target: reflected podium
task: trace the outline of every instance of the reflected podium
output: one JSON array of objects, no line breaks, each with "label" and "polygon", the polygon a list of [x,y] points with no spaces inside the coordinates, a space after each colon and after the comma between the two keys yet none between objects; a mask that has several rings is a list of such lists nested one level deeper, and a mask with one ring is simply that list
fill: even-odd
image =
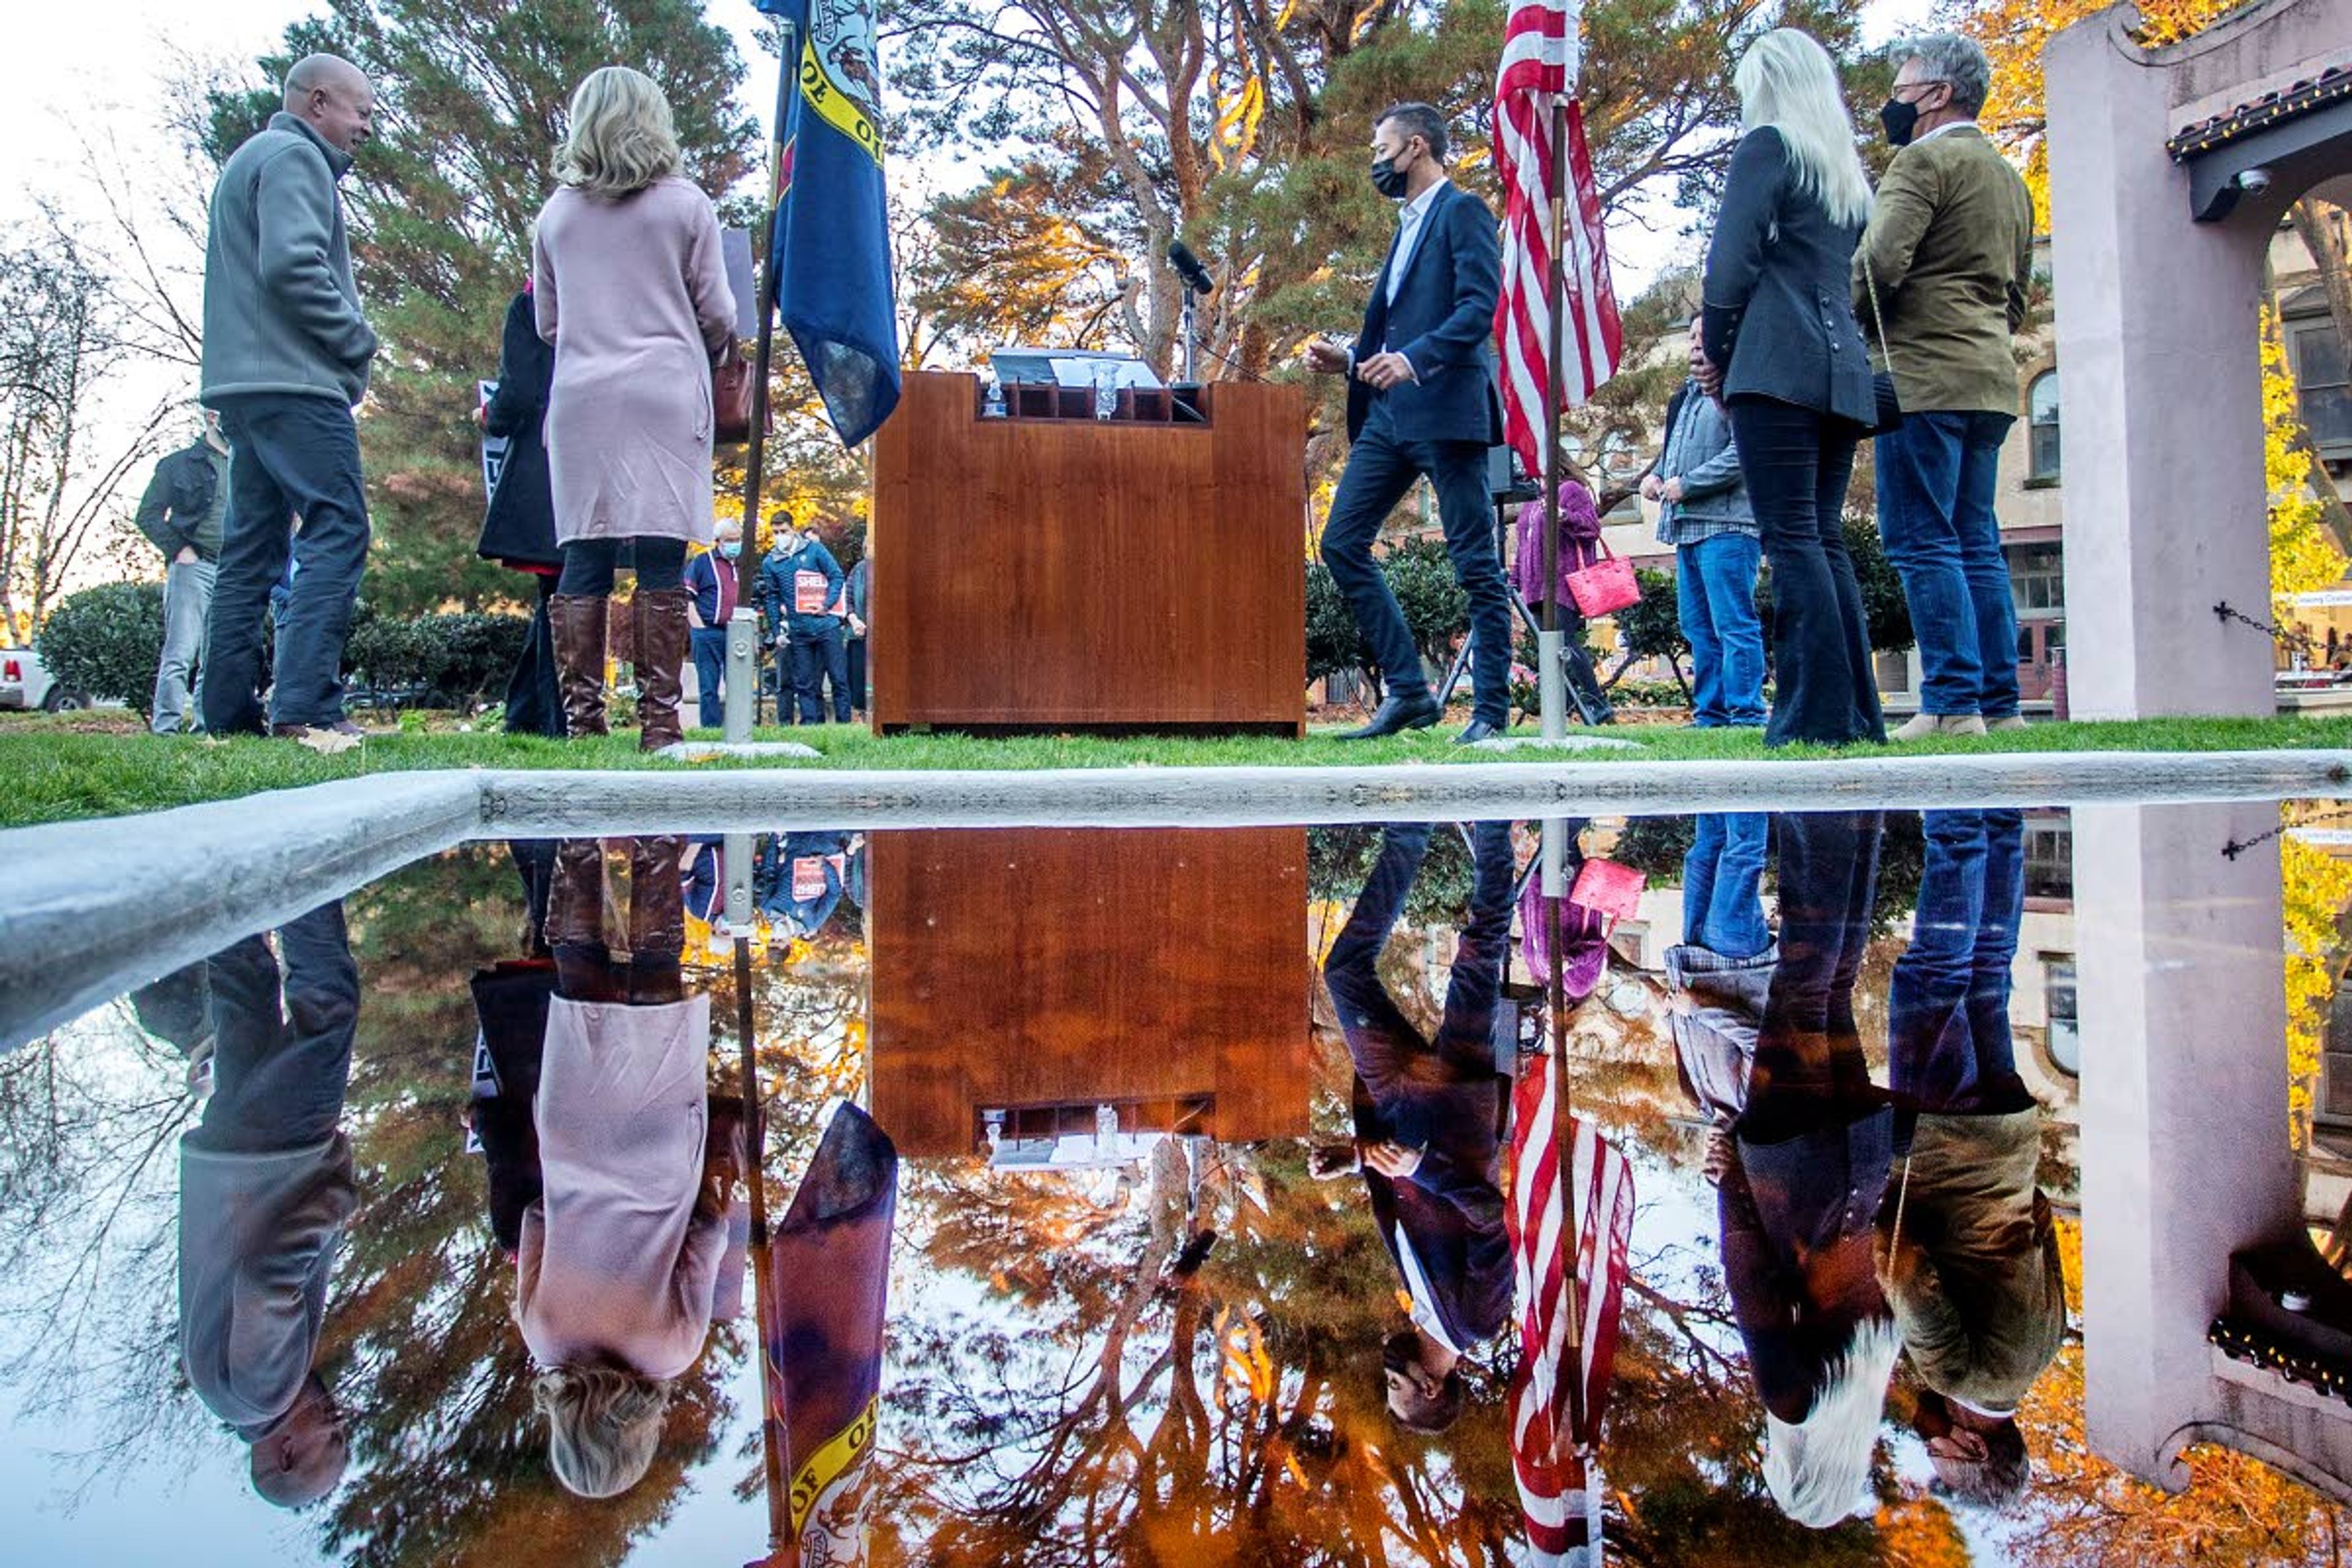
[{"label": "reflected podium", "polygon": [[868,843],[873,1112],[907,1156],[974,1155],[1005,1141],[1044,1148],[1066,1135],[1102,1131],[1106,1108],[1121,1135],[1177,1132],[1244,1142],[1307,1132],[1312,968],[1307,950],[1306,832],[1298,828],[1204,830],[995,829],[877,833]]}]

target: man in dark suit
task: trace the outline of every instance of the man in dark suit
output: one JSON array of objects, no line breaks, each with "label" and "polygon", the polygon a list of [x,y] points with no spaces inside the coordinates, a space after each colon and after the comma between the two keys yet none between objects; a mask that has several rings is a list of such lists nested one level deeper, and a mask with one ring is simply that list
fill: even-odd
[{"label": "man in dark suit", "polygon": [[1374,122],[1372,178],[1384,195],[1402,203],[1400,226],[1353,346],[1312,342],[1305,353],[1309,370],[1350,376],[1348,424],[1352,448],[1322,538],[1322,554],[1382,668],[1387,697],[1370,722],[1344,738],[1366,739],[1433,725],[1441,714],[1402,611],[1371,556],[1381,525],[1418,479],[1426,476],[1435,490],[1449,554],[1470,602],[1475,708],[1463,744],[1499,732],[1507,723],[1511,633],[1508,593],[1494,536],[1486,455],[1501,438],[1491,342],[1501,272],[1497,226],[1486,205],[1446,178],[1447,134],[1444,117],[1428,104],[1405,102],[1390,108]]}]

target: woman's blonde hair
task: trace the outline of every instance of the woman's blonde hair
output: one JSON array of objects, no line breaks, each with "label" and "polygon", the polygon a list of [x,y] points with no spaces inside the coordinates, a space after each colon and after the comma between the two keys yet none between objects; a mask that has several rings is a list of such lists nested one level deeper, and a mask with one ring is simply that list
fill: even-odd
[{"label": "woman's blonde hair", "polygon": [[541,1375],[533,1384],[533,1404],[548,1418],[551,1466],[560,1482],[576,1496],[605,1500],[626,1492],[645,1477],[656,1455],[671,1394],[671,1385],[612,1366],[562,1368]]},{"label": "woman's blonde hair", "polygon": [[1856,148],[1854,131],[1831,57],[1814,38],[1800,30],[1783,27],[1765,32],[1745,53],[1735,72],[1735,88],[1741,100],[1743,133],[1769,125],[1780,132],[1795,163],[1800,192],[1819,201],[1838,225],[1861,225],[1868,218],[1873,193]]},{"label": "woman's blonde hair", "polygon": [[559,182],[594,197],[615,198],[635,192],[678,171],[681,156],[671,107],[660,86],[644,73],[615,65],[596,69],[579,85],[569,101],[567,135],[557,153],[551,172]]}]

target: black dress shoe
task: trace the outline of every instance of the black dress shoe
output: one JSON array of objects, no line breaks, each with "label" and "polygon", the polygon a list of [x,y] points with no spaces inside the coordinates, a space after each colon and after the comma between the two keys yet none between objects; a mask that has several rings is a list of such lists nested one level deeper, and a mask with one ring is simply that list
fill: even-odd
[{"label": "black dress shoe", "polygon": [[1408,730],[1428,728],[1437,722],[1442,711],[1433,697],[1424,692],[1412,698],[1391,696],[1386,699],[1366,724],[1358,730],[1344,732],[1336,738],[1345,741],[1367,740],[1383,737]]},{"label": "black dress shoe", "polygon": [[1507,726],[1495,723],[1483,719],[1474,718],[1456,738],[1456,745],[1471,746],[1504,733]]}]

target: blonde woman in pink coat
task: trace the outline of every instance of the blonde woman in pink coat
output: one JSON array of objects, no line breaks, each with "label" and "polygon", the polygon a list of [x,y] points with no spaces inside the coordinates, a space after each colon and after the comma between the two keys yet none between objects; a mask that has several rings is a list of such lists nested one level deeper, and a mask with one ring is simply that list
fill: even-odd
[{"label": "blonde woman in pink coat", "polygon": [[556,348],[553,380],[545,424],[551,495],[565,565],[550,609],[562,705],[571,735],[607,733],[604,676],[610,594],[623,545],[631,547],[636,575],[633,624],[643,750],[653,751],[683,738],[678,709],[688,642],[688,598],[681,578],[688,542],[711,542],[713,510],[711,367],[734,348],[735,301],[724,273],[719,229],[709,197],[677,174],[681,158],[668,101],[652,79],[625,67],[606,67],[589,75],[571,99],[568,134],[553,165],[560,186],[539,218],[532,245],[538,333]]}]

